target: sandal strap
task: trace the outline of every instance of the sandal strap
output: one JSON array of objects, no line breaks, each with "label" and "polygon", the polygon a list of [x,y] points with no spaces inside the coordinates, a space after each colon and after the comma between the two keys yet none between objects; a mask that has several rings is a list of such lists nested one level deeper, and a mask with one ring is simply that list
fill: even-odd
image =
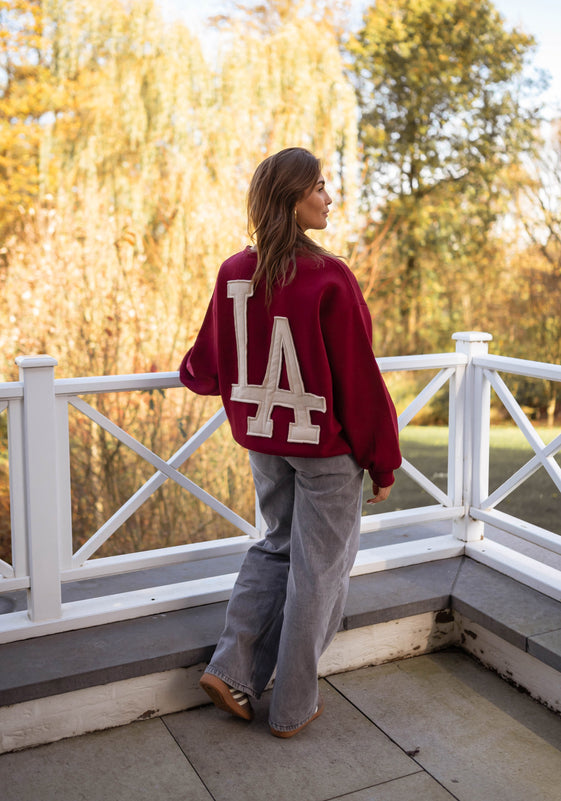
[{"label": "sandal strap", "polygon": [[233,688],[228,688],[232,696],[233,700],[241,706],[248,704],[249,700],[247,694]]}]

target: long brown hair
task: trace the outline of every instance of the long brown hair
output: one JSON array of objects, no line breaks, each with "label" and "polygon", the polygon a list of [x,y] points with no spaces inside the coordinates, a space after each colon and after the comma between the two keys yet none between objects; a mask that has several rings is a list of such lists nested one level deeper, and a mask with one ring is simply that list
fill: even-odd
[{"label": "long brown hair", "polygon": [[305,148],[294,147],[285,149],[267,158],[257,167],[250,184],[248,195],[248,231],[256,246],[257,254],[257,267],[253,277],[254,286],[264,278],[266,289],[266,300],[269,305],[276,284],[285,285],[293,279],[296,271],[296,256],[299,251],[312,254],[321,262],[322,257],[330,254],[305,234],[296,221],[295,206],[316,184],[321,174],[321,162]]}]

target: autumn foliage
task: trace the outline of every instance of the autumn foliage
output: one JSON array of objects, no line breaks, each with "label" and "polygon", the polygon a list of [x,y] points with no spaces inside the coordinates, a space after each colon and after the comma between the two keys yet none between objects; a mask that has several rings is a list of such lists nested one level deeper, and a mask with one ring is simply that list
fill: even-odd
[{"label": "autumn foliage", "polygon": [[[346,3],[274,2],[246,8],[238,4],[216,24],[222,35],[210,32],[211,48],[180,22],[166,23],[154,0],[0,0],[0,380],[16,379],[15,356],[41,352],[58,358],[57,377],[175,370],[200,325],[221,260],[246,244],[245,195],[254,166],[266,155],[288,145],[303,145],[320,155],[335,199],[333,222],[321,243],[347,259],[360,281],[375,318],[375,351],[382,355],[449,348],[450,333],[463,329],[489,329],[509,354],[559,360],[560,184],[551,181],[561,149],[558,130],[547,147],[537,139],[536,109],[522,102],[533,40],[521,31],[509,31],[488,0],[380,0],[366,11],[361,28],[350,35]],[[84,541],[151,473],[126,449],[77,413],[71,415],[75,544]],[[217,407],[215,402],[178,390],[165,393],[96,397],[90,402],[166,459]],[[111,540],[105,552],[140,549],[236,533],[168,481],[164,489]],[[254,498],[245,454],[232,447],[225,427],[185,466],[189,476],[251,520]],[[538,325],[527,304],[534,304],[545,324]],[[0,493],[0,514],[6,522],[5,494]]]}]

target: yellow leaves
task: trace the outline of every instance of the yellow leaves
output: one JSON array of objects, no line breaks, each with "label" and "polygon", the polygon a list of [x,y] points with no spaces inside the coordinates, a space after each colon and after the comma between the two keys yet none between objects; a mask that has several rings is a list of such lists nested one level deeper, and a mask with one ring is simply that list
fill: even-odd
[{"label": "yellow leaves", "polygon": [[[348,179],[348,197],[356,197],[355,169],[356,159],[356,102],[353,89],[346,77],[334,35],[327,27],[309,20],[295,17],[262,36],[247,35],[247,29],[238,29],[232,36],[232,43],[223,56],[223,64],[217,76],[219,98],[210,127],[212,139],[211,159],[221,162],[222,174],[235,170],[231,183],[235,188],[237,200],[230,205],[242,209],[247,184],[255,166],[264,156],[283,147],[299,144],[316,151],[324,159],[328,180],[332,179],[331,166],[339,149],[348,170],[345,175]],[[242,136],[233,135],[233,129],[244,132]]]},{"label": "yellow leaves", "polygon": [[407,59],[411,56],[412,50],[412,43],[405,41],[398,41],[393,44],[392,47],[393,52],[395,53],[403,59]]},{"label": "yellow leaves", "polygon": [[132,228],[128,227],[124,227],[121,232],[119,237],[115,241],[115,245],[118,249],[126,245],[133,247],[136,245],[137,239],[137,234]]},{"label": "yellow leaves", "polygon": [[[55,113],[33,124],[0,128],[10,164],[0,162],[0,171],[11,170],[8,202],[23,230],[7,249],[10,277],[5,298],[13,307],[22,278],[41,264],[42,285],[30,289],[34,299],[41,293],[40,308],[49,340],[69,369],[79,371],[80,354],[66,343],[86,341],[96,372],[123,370],[132,354],[149,353],[163,364],[175,363],[188,338],[195,332],[208,299],[219,262],[230,252],[245,245],[245,195],[252,170],[268,152],[295,143],[307,145],[323,157],[328,180],[334,181],[337,166],[348,202],[330,236],[343,249],[357,196],[356,105],[353,89],[345,76],[336,40],[328,28],[305,19],[289,19],[266,36],[250,41],[241,30],[231,40],[230,51],[210,69],[201,57],[200,44],[180,26],[168,31],[154,17],[153,4],[137,0],[127,14],[120,0],[95,4],[81,0],[49,0],[52,74],[31,71],[20,85],[17,109],[22,118],[51,107]],[[18,347],[31,348],[37,333],[22,310],[20,340],[5,341],[14,332],[8,326],[1,351],[12,356]],[[115,303],[122,308],[109,327],[100,309]],[[52,193],[52,200],[43,207],[38,194]],[[7,113],[14,113],[16,97],[14,93]],[[35,220],[28,213],[28,208],[38,211]]]}]

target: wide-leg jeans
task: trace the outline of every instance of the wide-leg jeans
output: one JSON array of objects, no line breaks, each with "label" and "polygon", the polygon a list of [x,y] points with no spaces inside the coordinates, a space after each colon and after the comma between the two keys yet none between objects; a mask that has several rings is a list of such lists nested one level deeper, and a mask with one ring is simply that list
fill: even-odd
[{"label": "wide-leg jeans", "polygon": [[250,452],[250,461],[262,515],[268,527],[265,538],[248,549],[228,606],[225,627],[207,671],[258,700],[276,669],[269,715],[270,727],[280,731],[291,731],[306,723],[314,713],[318,702],[317,672],[319,659],[339,628],[348,591],[349,576],[359,545],[363,471],[350,454],[323,458],[282,457]]}]

